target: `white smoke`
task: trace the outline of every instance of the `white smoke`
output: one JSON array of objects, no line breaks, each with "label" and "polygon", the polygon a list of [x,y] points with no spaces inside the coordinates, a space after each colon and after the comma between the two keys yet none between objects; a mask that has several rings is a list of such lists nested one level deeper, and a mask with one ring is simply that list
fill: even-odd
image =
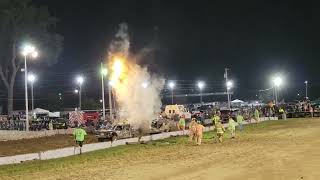
[{"label": "white smoke", "polygon": [[108,53],[109,57],[109,59],[113,57],[112,56],[121,54],[119,55],[126,57],[127,57],[129,56],[129,52],[130,42],[128,31],[128,27],[126,23],[123,23],[119,24],[119,29],[117,33],[115,34],[115,38],[110,45]]},{"label": "white smoke", "polygon": [[155,75],[151,75],[148,71],[147,67],[142,67],[138,64],[134,63],[133,58],[130,58],[129,51],[129,41],[128,28],[126,24],[122,23],[114,41],[112,43],[109,50],[109,55],[113,56],[115,55],[120,55],[126,59],[124,63],[125,67],[125,72],[124,78],[117,82],[115,86],[116,95],[116,99],[120,110],[120,119],[124,119],[128,120],[130,124],[137,128],[146,127],[151,124],[151,121],[157,117],[161,110],[161,102],[160,93],[164,86],[165,80]]}]

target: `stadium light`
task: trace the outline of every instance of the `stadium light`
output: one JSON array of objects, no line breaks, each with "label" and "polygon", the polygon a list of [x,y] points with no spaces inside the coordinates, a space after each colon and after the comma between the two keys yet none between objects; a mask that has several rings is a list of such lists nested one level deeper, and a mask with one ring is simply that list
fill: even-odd
[{"label": "stadium light", "polygon": [[282,85],[283,81],[281,77],[275,77],[273,80],[273,82],[274,86],[278,87]]},{"label": "stadium light", "polygon": [[200,103],[204,102],[202,100],[202,89],[204,88],[205,84],[203,81],[199,81],[197,84],[197,85],[200,90]]},{"label": "stadium light", "polygon": [[27,44],[22,47],[22,49],[21,53],[24,57],[24,62],[25,82],[25,100],[26,118],[26,131],[29,131],[29,116],[28,99],[28,87],[27,83],[28,79],[27,64],[27,56],[30,55],[34,58],[36,58],[38,56],[38,52],[37,52],[35,47],[34,46],[30,44]]},{"label": "stadium light", "polygon": [[82,99],[81,94],[82,90],[80,89],[82,89],[82,85],[84,81],[84,80],[83,76],[78,76],[76,79],[76,81],[79,85],[79,91],[78,89],[79,95],[79,110],[81,110],[81,109],[82,101],[81,103]]},{"label": "stadium light", "polygon": [[32,83],[34,83],[35,79],[36,81],[36,76],[33,74],[29,74],[28,77],[28,81]]},{"label": "stadium light", "polygon": [[205,84],[203,81],[199,81],[197,85],[200,90],[202,90],[204,88]]},{"label": "stadium light", "polygon": [[231,81],[227,81],[226,86],[227,86],[227,90],[230,90],[233,86],[233,82]]},{"label": "stadium light", "polygon": [[274,88],[275,102],[277,106],[278,103],[278,91],[279,87],[283,84],[283,80],[282,77],[278,76],[274,77],[272,81],[273,81]]},{"label": "stadium light", "polygon": [[171,81],[171,83],[170,81],[168,85],[170,89],[174,89],[175,85],[175,83]]},{"label": "stadium light", "polygon": [[171,90],[171,102],[172,106],[174,102],[173,96],[174,97],[173,91],[175,86],[175,83],[172,81],[170,81],[168,85]]},{"label": "stadium light", "polygon": [[85,79],[81,76],[79,76],[76,78],[76,82],[81,86],[83,84],[84,80]]}]

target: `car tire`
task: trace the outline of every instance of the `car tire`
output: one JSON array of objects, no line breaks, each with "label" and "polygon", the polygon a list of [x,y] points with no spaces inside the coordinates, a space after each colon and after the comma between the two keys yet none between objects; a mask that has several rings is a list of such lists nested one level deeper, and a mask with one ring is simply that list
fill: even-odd
[{"label": "car tire", "polygon": [[115,135],[113,135],[111,139],[112,143],[113,142],[117,140],[117,136]]}]

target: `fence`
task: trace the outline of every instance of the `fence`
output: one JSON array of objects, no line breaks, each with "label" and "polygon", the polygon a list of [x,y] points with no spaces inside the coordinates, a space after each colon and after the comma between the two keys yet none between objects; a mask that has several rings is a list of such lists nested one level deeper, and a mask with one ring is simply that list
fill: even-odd
[{"label": "fence", "polygon": [[53,130],[35,131],[27,131],[9,130],[0,130],[0,141],[11,140],[25,139],[29,139],[41,137],[50,136],[61,134],[72,134],[72,130],[64,129],[56,129],[58,130]]}]

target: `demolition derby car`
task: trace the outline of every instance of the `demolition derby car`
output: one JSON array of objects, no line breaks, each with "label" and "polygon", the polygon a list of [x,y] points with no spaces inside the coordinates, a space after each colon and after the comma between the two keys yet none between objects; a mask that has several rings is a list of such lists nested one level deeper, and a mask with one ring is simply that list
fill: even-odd
[{"label": "demolition derby car", "polygon": [[119,123],[108,128],[102,128],[96,131],[96,138],[97,136],[99,142],[108,141],[115,141],[119,139],[123,139],[135,137],[140,136],[138,135],[157,134],[163,132],[163,128],[158,127],[157,123],[153,122],[152,122],[149,130],[142,132],[138,132],[140,131],[135,129],[128,123]]},{"label": "demolition derby car", "polygon": [[115,141],[119,139],[121,139],[130,138],[135,136],[135,132],[131,126],[129,125],[131,124],[117,124],[108,129],[103,128],[98,130],[97,129],[97,133],[96,137],[97,137],[99,142],[105,141],[106,140]]}]

